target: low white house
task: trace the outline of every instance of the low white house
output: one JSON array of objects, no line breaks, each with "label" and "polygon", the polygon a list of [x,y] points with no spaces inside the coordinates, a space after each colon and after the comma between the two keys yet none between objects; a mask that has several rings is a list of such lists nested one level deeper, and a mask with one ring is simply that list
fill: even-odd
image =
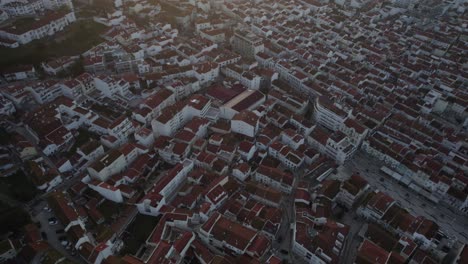
[{"label": "low white house", "polygon": [[95,86],[98,90],[99,90],[106,96],[111,98],[115,95],[117,94],[126,97],[129,93],[130,84],[124,80],[102,75],[103,76],[98,76],[94,78]]},{"label": "low white house", "polygon": [[96,180],[97,181],[91,181],[88,185],[89,187],[97,192],[102,196],[107,199],[117,203],[122,203],[123,201],[123,197],[121,192],[118,188],[111,185],[105,182],[101,182]]},{"label": "low white house", "polygon": [[148,192],[145,197],[142,198],[139,203],[136,204],[138,210],[141,214],[150,215],[156,216],[160,214],[160,210],[163,206],[167,204],[167,199],[172,196],[179,186],[184,182],[187,177],[188,173],[192,170],[194,166],[193,162],[189,160],[185,160],[183,163],[179,163],[154,185],[153,189]]},{"label": "low white house", "polygon": [[127,162],[123,153],[118,150],[114,149],[111,150],[102,157],[91,164],[87,169],[90,176],[101,181],[105,181],[112,175],[123,171],[127,165]]},{"label": "low white house", "polygon": [[250,111],[242,111],[242,112],[235,114],[232,120],[231,121],[231,131],[252,138],[254,138],[257,133],[259,129],[259,117],[252,112]]},{"label": "low white house", "polygon": [[[15,42],[21,45],[26,44],[32,41],[37,39],[41,39],[55,34],[71,24],[76,21],[75,13],[72,11],[70,12],[53,12],[47,13],[36,21],[27,25],[23,25],[19,26],[14,24],[9,26],[0,28],[0,38],[10,40],[11,42]],[[0,45],[6,46],[4,42],[0,42]]]}]

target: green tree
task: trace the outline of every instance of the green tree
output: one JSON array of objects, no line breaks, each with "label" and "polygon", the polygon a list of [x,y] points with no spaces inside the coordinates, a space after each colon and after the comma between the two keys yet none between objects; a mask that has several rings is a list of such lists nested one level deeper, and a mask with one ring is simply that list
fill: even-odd
[{"label": "green tree", "polygon": [[84,73],[84,68],[83,57],[80,55],[79,59],[72,65],[69,71],[70,71],[71,76],[75,77],[80,75],[80,74]]},{"label": "green tree", "polygon": [[6,131],[3,127],[0,127],[0,145],[7,145],[12,142],[11,141],[12,137],[10,133]]},{"label": "green tree", "polygon": [[22,170],[18,170],[16,173],[6,178],[0,179],[0,184],[4,186],[0,190],[7,195],[15,199],[23,202],[27,202],[34,198],[37,195],[38,191],[34,184],[33,184],[31,180]]},{"label": "green tree", "polygon": [[17,231],[27,224],[31,223],[31,219],[29,215],[26,211],[21,208],[17,207],[12,207],[0,202],[0,235],[4,235],[9,232],[13,232]]}]

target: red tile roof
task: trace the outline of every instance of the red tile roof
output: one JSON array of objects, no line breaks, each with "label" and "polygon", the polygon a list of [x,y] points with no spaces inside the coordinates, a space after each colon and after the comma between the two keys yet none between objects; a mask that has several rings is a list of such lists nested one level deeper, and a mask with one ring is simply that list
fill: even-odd
[{"label": "red tile roof", "polygon": [[232,120],[235,120],[244,122],[252,126],[256,127],[257,123],[258,125],[259,118],[257,115],[250,111],[244,111],[240,112],[235,115],[234,116]]},{"label": "red tile roof", "polygon": [[264,235],[258,234],[252,242],[248,248],[247,251],[252,253],[255,257],[260,257],[264,255],[270,246],[270,240],[266,237]]},{"label": "red tile roof", "polygon": [[387,251],[376,245],[370,241],[366,239],[361,245],[357,254],[356,263],[359,264],[363,263],[368,264],[366,263],[373,264],[386,264],[387,261],[390,255]]},{"label": "red tile roof", "polygon": [[232,221],[221,215],[214,224],[210,232],[213,236],[217,240],[225,242],[231,246],[240,250],[246,250],[250,243],[252,242],[256,235],[255,231],[244,226],[238,223]]},{"label": "red tile roof", "polygon": [[372,197],[368,203],[368,206],[382,213],[386,212],[389,207],[391,206],[394,201],[394,199],[382,192],[378,192]]}]

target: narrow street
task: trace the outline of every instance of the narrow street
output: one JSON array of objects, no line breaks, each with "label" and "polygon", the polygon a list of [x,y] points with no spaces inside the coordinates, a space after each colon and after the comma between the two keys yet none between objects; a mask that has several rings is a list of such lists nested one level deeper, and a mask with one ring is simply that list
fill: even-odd
[{"label": "narrow street", "polygon": [[[280,206],[283,212],[280,228],[274,241],[273,242],[273,249],[278,253],[276,254],[289,262],[292,252],[291,253],[292,246],[292,235],[291,224],[293,220],[294,206],[293,200],[290,195],[284,195],[282,200]],[[290,253],[287,256],[282,253],[286,251]],[[293,193],[295,189],[294,187]]]},{"label": "narrow street", "polygon": [[349,212],[345,214],[343,218],[340,222],[349,226],[350,228],[344,250],[343,249],[342,259],[344,260],[343,264],[353,264],[354,260],[356,256],[357,250],[361,242],[358,235],[360,229],[364,226],[365,222],[361,219],[358,218],[355,212],[350,210]]},{"label": "narrow street", "polygon": [[[54,225],[50,225],[48,219],[55,216],[53,212],[49,212],[43,209],[48,206],[45,199],[50,192],[45,192],[37,196],[26,204],[21,203],[2,194],[0,194],[0,198],[4,201],[13,206],[24,206],[31,216],[32,221],[40,224],[40,231],[46,235],[44,238],[52,247],[77,264],[81,262],[80,258],[71,254],[71,247],[68,251],[61,243],[58,237],[64,236],[65,233],[57,234],[56,231],[64,228],[61,223]],[[40,156],[48,166],[56,170],[57,168],[50,158],[42,152],[35,139],[24,127],[14,124],[10,122],[13,127],[14,127],[15,131],[25,137],[37,150]],[[51,191],[56,190],[67,190],[81,178],[76,176],[69,179],[65,179]],[[36,259],[32,261],[40,261]]]},{"label": "narrow street", "polygon": [[[290,263],[298,263],[292,251],[293,237],[291,228],[291,224],[295,222],[294,198],[294,194],[297,188],[298,184],[301,180],[303,175],[300,171],[294,173],[295,180],[293,186],[291,194],[288,195],[284,194],[280,206],[283,212],[282,218],[281,225],[275,240],[273,242],[273,248],[277,255]],[[280,242],[278,242],[278,238],[282,238]],[[287,255],[283,254],[288,251]]]}]

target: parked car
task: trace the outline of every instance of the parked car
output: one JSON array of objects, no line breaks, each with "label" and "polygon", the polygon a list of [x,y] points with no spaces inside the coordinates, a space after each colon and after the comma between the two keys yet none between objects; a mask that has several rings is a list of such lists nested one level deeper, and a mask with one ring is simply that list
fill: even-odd
[{"label": "parked car", "polygon": [[45,232],[41,232],[41,235],[42,239],[47,240],[48,238],[47,239],[47,234]]},{"label": "parked car", "polygon": [[50,207],[46,206],[42,209],[45,211],[50,212],[52,211]]},{"label": "parked car", "polygon": [[58,223],[58,221],[56,220],[51,220],[50,222],[49,220],[49,225],[57,225]]},{"label": "parked car", "polygon": [[51,217],[47,220],[50,221],[56,221],[58,220],[54,217]]}]

